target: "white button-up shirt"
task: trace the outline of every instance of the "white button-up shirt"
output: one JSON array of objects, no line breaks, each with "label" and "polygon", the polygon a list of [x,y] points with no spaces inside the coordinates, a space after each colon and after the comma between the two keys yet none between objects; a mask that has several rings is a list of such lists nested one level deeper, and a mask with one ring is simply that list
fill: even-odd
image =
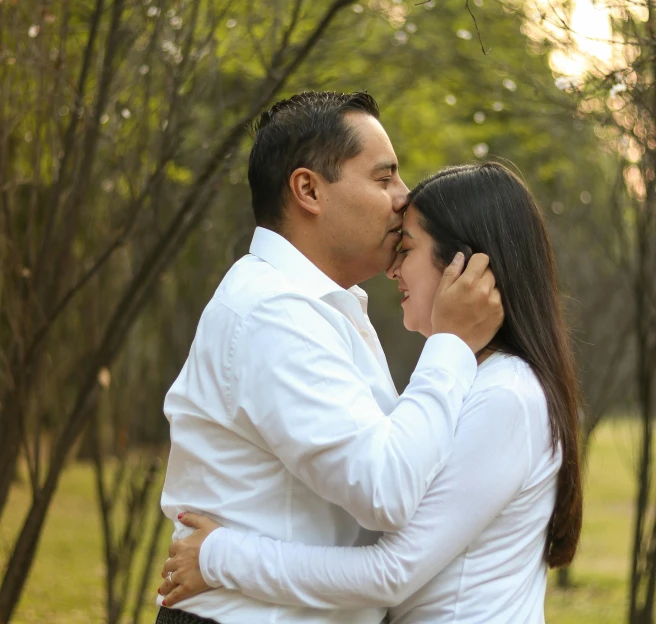
[{"label": "white button-up shirt", "polygon": [[[204,514],[229,527],[305,544],[346,546],[373,541],[371,531],[398,530],[410,521],[429,484],[444,465],[452,445],[457,418],[476,371],[475,357],[463,342],[450,334],[430,337],[406,392],[398,398],[379,341],[366,313],[367,295],[357,286],[346,291],[333,282],[285,239],[267,229],[257,228],[249,253],[232,267],[202,314],[188,360],[165,398],[164,410],[171,427],[171,448],[161,508],[176,523],[175,540],[191,532],[176,520],[182,510]],[[175,606],[225,624],[279,622],[377,624],[385,615],[381,608],[325,611],[309,608],[274,606],[219,587]]]},{"label": "white button-up shirt", "polygon": [[561,457],[560,449],[553,453],[549,419],[543,389],[528,364],[515,357],[495,354],[482,364],[461,412],[451,456],[445,468],[434,480],[409,525],[400,532],[386,534],[374,545],[358,548],[332,548],[290,543],[224,528],[212,532],[200,550],[206,582],[239,591],[256,598],[289,605],[301,605],[330,610],[390,606],[390,624],[543,624],[547,568],[544,555],[548,524],[554,508]]}]

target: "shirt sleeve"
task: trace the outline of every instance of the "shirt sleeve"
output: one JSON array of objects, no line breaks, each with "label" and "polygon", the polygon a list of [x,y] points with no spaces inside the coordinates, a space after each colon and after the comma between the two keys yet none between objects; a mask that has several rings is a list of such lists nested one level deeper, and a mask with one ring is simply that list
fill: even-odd
[{"label": "shirt sleeve", "polygon": [[434,476],[441,470],[450,452],[459,414],[476,372],[475,356],[463,341],[453,335],[441,334],[429,338],[407,389],[388,418],[377,403],[365,374],[354,363],[350,334],[337,326],[330,314],[306,299],[286,296],[267,299],[248,315],[235,339],[232,372],[232,411],[235,417],[246,415],[273,452],[293,474],[321,497],[344,508],[364,527],[371,530],[398,530],[410,521]]},{"label": "shirt sleeve", "polygon": [[213,532],[202,546],[200,559],[202,574],[208,584],[238,591],[262,601],[319,608],[356,608],[398,605],[441,571],[471,544],[514,497],[529,477],[532,458],[526,410],[521,400],[511,391],[493,388],[477,395],[462,414],[449,463],[431,485],[414,518],[403,531],[385,534],[373,547],[323,547],[283,542],[252,534],[221,528]]}]

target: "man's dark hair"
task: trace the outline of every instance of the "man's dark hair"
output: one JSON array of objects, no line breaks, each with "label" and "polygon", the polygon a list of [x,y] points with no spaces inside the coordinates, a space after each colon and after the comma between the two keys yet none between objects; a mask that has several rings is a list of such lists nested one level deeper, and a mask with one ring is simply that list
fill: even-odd
[{"label": "man's dark hair", "polygon": [[284,208],[290,177],[294,170],[304,167],[316,172],[332,183],[339,180],[342,163],[360,154],[362,147],[357,131],[343,121],[346,112],[358,112],[379,118],[378,106],[374,98],[364,92],[345,94],[333,92],[304,92],[277,103],[270,109],[262,113],[253,126],[254,143],[250,154],[248,176],[252,197],[252,203],[256,224],[278,231],[284,219]]}]

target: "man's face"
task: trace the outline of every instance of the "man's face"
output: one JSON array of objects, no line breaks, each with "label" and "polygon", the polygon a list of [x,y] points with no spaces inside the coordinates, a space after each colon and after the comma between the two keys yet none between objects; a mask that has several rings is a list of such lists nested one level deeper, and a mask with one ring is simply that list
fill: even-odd
[{"label": "man's face", "polygon": [[331,251],[333,262],[339,263],[343,275],[347,275],[353,283],[358,283],[388,268],[395,257],[395,249],[402,238],[398,232],[402,224],[402,212],[407,203],[409,191],[399,176],[397,159],[389,138],[379,121],[369,115],[358,113],[348,113],[344,119],[359,135],[362,147],[360,154],[342,164],[340,178],[337,182],[325,185],[322,210],[324,217],[324,238]]}]

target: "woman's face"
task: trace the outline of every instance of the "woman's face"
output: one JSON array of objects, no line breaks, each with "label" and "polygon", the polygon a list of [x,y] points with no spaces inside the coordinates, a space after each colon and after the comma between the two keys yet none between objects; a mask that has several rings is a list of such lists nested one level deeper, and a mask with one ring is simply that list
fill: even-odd
[{"label": "woman's face", "polygon": [[443,272],[435,266],[433,253],[434,241],[421,226],[416,208],[411,203],[406,212],[403,222],[403,236],[401,246],[394,263],[387,271],[387,277],[398,280],[399,290],[403,296],[401,304],[404,312],[404,326],[411,331],[417,331],[428,338],[432,332],[431,316],[435,295]]}]

